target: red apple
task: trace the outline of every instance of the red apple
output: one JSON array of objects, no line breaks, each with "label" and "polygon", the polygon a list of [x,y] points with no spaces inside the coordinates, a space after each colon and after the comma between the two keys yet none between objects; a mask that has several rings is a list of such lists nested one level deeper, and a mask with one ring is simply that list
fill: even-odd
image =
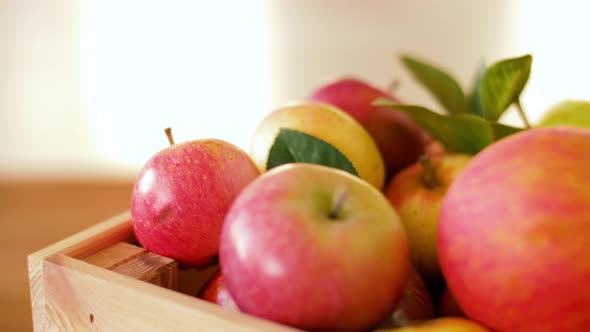
[{"label": "red apple", "polygon": [[309,100],[330,104],[344,110],[364,126],[374,139],[383,157],[386,167],[386,180],[396,173],[417,160],[424,151],[425,144],[428,136],[405,114],[389,109],[373,106],[372,101],[383,96],[396,101],[395,97],[361,80],[353,78],[341,78],[327,83],[319,87],[310,95]]},{"label": "red apple", "polygon": [[206,301],[214,303],[219,305],[223,308],[230,311],[240,311],[235,302],[227,289],[226,285],[225,280],[220,270],[203,286],[203,289],[199,292],[198,297]]},{"label": "red apple", "polygon": [[172,145],[155,154],[144,166],[136,180],[131,199],[131,208],[132,224],[137,240],[147,250],[176,260],[183,266],[201,268],[210,265],[217,256],[221,227],[226,213],[234,199],[240,191],[260,174],[255,164],[244,151],[228,142],[216,139],[202,139]]},{"label": "red apple", "polygon": [[406,284],[400,301],[394,311],[388,319],[380,324],[380,328],[389,328],[405,326],[412,322],[433,319],[435,315],[431,298],[429,292],[420,275],[413,267],[411,267],[407,283]]},{"label": "red apple", "polygon": [[436,298],[443,289],[444,283],[440,270],[437,249],[437,227],[440,208],[446,192],[450,185],[471,160],[472,156],[464,154],[443,154],[430,157],[423,156],[420,161],[398,173],[387,185],[384,192],[398,213],[407,231],[413,264],[433,293]]},{"label": "red apple", "polygon": [[590,323],[590,130],[563,127],[526,130],[503,139],[491,145],[477,155],[451,185],[441,207],[438,234],[438,245],[441,268],[451,291],[466,315],[487,325],[497,331],[588,331]]},{"label": "red apple", "polygon": [[306,330],[317,331],[363,331],[375,326],[390,314],[400,299],[408,276],[410,262],[405,231],[396,213],[382,193],[369,183],[349,173],[333,168],[312,164],[297,163],[278,166],[265,173],[253,182],[238,196],[227,215],[222,231],[220,247],[220,263],[228,288],[239,308],[246,313]]}]

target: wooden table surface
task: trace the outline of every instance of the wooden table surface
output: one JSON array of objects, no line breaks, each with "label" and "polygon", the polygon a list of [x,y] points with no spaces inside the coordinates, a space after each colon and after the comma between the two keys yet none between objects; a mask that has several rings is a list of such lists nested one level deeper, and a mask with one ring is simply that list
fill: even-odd
[{"label": "wooden table surface", "polygon": [[89,180],[61,180],[51,179],[29,180],[0,179],[0,227],[1,231],[0,248],[0,261],[3,265],[0,283],[0,311],[2,315],[0,322],[0,331],[32,331],[32,325],[27,268],[27,255],[85,228],[129,208],[130,197],[134,179],[124,180],[97,179]]}]

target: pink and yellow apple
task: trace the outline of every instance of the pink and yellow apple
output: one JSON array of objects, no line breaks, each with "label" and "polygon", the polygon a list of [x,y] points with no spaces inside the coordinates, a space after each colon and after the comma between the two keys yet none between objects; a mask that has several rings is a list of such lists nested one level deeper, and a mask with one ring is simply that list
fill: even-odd
[{"label": "pink and yellow apple", "polygon": [[267,115],[256,128],[251,144],[250,154],[261,171],[266,171],[269,152],[281,128],[285,128],[300,131],[327,142],[336,148],[350,161],[360,177],[379,189],[383,186],[385,173],[384,162],[375,142],[366,130],[355,120],[349,115],[337,108],[326,104],[306,102],[295,104],[277,109]]},{"label": "pink and yellow apple", "polygon": [[344,171],[314,164],[292,163],[273,168],[254,181],[237,197],[225,220],[220,241],[220,265],[228,288],[241,311],[284,324],[311,331],[365,331],[383,321],[393,310],[401,298],[408,276],[410,261],[405,231],[395,211],[383,195],[369,183]]},{"label": "pink and yellow apple", "polygon": [[440,213],[438,235],[439,258],[444,276],[452,293],[467,316],[485,324],[497,331],[588,331],[590,323],[590,130],[562,127],[530,129],[513,135],[494,143],[478,154],[455,180],[446,194]]},{"label": "pink and yellow apple", "polygon": [[[217,139],[201,139],[172,145],[160,151],[147,161],[137,177],[132,194],[130,207],[134,232],[139,243],[147,250],[176,260],[184,267],[204,268],[214,262],[218,252],[220,232],[225,215],[234,199],[242,189],[260,174],[253,162],[245,152],[233,144]],[[173,139],[169,136],[172,144]]]},{"label": "pink and yellow apple", "polygon": [[309,100],[326,103],[337,107],[348,113],[366,128],[375,141],[384,159],[386,170],[386,179],[390,178],[399,171],[415,162],[422,153],[429,138],[422,129],[418,126],[404,113],[371,105],[378,98],[385,97],[392,100],[397,100],[394,96],[373,86],[366,82],[356,78],[347,77],[330,81],[317,88],[311,93]]},{"label": "pink and yellow apple", "polygon": [[443,154],[430,157],[423,156],[420,161],[401,171],[387,184],[384,193],[398,213],[407,231],[413,264],[422,276],[429,287],[434,292],[443,282],[438,260],[437,245],[437,229],[439,213],[442,202],[448,188],[461,171],[466,167],[473,157],[465,154]]}]

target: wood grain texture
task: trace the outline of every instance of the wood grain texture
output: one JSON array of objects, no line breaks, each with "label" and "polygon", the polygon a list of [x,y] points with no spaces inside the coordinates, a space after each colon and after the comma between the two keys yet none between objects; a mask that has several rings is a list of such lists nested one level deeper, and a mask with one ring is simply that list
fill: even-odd
[{"label": "wood grain texture", "polygon": [[111,270],[115,267],[146,253],[144,248],[125,242],[118,242],[113,245],[101,250],[82,259],[86,262],[98,266]]},{"label": "wood grain texture", "polygon": [[125,242],[118,242],[91,255],[82,259],[83,261],[121,274],[135,279],[144,281],[173,290],[177,290],[178,286],[178,264],[172,259],[155,254],[147,251],[141,247]]},{"label": "wood grain texture", "polygon": [[[131,259],[123,258],[126,245],[119,242],[134,242],[129,212],[124,212],[29,255],[30,291],[35,331],[224,331],[249,332],[255,331],[284,332],[298,330],[237,312],[227,312],[218,306],[196,298],[194,294],[219,267],[215,266],[202,271],[194,270],[179,270],[179,278],[189,295],[149,283],[167,283],[169,280],[158,280],[146,275],[144,282],[117,272],[129,273],[140,270],[134,258],[145,256],[149,260],[161,260],[150,253],[141,255],[137,249],[129,251]],[[91,264],[83,259],[94,262],[101,261],[110,266],[111,270]],[[114,247],[112,254],[105,254],[103,250]]]},{"label": "wood grain texture", "polygon": [[218,306],[181,293],[129,278],[116,273],[58,253],[43,260],[43,272],[46,316],[44,330],[69,331],[221,331],[250,332],[256,331],[279,332],[298,331],[298,330],[236,312],[227,312]]},{"label": "wood grain texture", "polygon": [[84,258],[96,253],[102,249],[107,248],[121,241],[133,241],[133,234],[130,222],[130,216],[128,211],[126,211],[47,247],[40,250],[28,256],[30,296],[33,326],[35,331],[44,331],[50,328],[48,315],[53,313],[57,315],[53,318],[63,318],[60,312],[55,312],[55,308],[47,308],[46,292],[47,281],[44,274],[43,264],[47,258],[58,253],[65,254],[78,258]]},{"label": "wood grain texture", "polygon": [[128,209],[134,179],[123,180],[119,179],[51,179],[47,178],[27,179],[22,178],[12,179],[0,177],[0,226],[3,233],[0,242],[0,261],[2,261],[4,271],[11,271],[3,274],[0,284],[0,311],[2,315],[0,322],[0,331],[31,331],[33,327],[27,261],[27,255],[95,224],[121,211]]}]

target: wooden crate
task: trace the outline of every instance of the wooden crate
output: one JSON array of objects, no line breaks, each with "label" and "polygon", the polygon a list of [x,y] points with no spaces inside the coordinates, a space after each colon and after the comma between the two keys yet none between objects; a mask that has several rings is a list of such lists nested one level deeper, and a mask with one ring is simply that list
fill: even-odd
[{"label": "wooden crate", "polygon": [[[35,331],[229,331],[258,331],[285,332],[298,330],[238,312],[229,312],[216,305],[196,298],[195,294],[215,271],[215,267],[203,271],[189,270],[177,270],[175,262],[163,257],[154,257],[140,248],[131,245],[136,243],[131,225],[129,212],[125,212],[28,256],[29,277],[34,327]],[[142,264],[136,264],[140,259]]]}]

